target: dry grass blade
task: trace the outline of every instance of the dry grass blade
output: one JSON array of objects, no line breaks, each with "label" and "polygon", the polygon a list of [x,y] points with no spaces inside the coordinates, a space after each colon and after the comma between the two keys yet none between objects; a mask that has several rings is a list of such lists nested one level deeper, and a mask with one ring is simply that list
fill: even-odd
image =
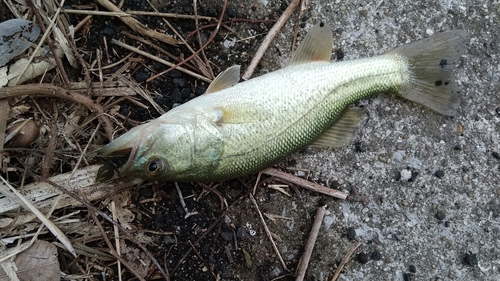
[{"label": "dry grass blade", "polygon": [[182,65],[190,60],[194,58],[207,46],[212,42],[219,31],[221,26],[223,17],[227,6],[227,0],[224,0],[224,2],[221,13],[217,25],[215,29],[212,33],[210,37],[203,46],[183,61],[168,69],[146,80],[149,82],[157,77],[158,77]]},{"label": "dry grass blade", "polygon": [[268,237],[271,242],[272,246],[282,265],[285,270],[289,271],[275,243],[272,235],[269,229],[266,224],[262,214],[254,197],[251,193],[249,195],[251,200],[255,207],[258,213],[265,230]]},{"label": "dry grass blade", "polygon": [[335,281],[337,280],[345,265],[349,260],[352,255],[356,250],[362,243],[359,241],[357,241],[350,249],[343,259],[332,278],[331,281]]},{"label": "dry grass blade", "polygon": [[[5,196],[9,196],[13,200],[18,201],[19,204],[27,209],[37,216],[37,217],[51,232],[66,248],[72,255],[76,257],[76,254],[70,241],[60,229],[56,226],[43,214],[28,200],[13,187],[10,183],[0,176],[0,179],[3,181],[4,185],[0,185],[0,190]],[[15,196],[10,195],[11,191]],[[8,189],[6,187],[7,185]]]},{"label": "dry grass blade", "polygon": [[119,41],[115,39],[112,39],[112,43],[119,46],[144,56],[173,68],[175,68],[180,71],[206,82],[211,82],[211,80],[205,77],[186,69],[181,67],[180,66],[154,56],[148,53],[138,49],[134,47]]},{"label": "dry grass blade", "polygon": [[[5,133],[7,128],[7,122],[10,109],[8,101],[3,99],[0,99],[0,152],[3,151],[5,137]],[[0,153],[0,171],[6,172],[6,167],[4,167],[3,162],[3,155],[4,154]]]},{"label": "dry grass blade", "polygon": [[[99,16],[122,17],[128,17],[136,15],[145,16],[153,16],[170,18],[179,19],[195,19],[196,17],[192,15],[189,15],[173,13],[150,12],[146,11],[134,11],[128,10],[125,12],[107,12],[103,11],[81,10],[67,9],[62,9],[62,13],[75,14],[94,15]],[[213,20],[217,20],[216,18],[205,16],[198,16],[198,20],[199,19],[210,21]]]},{"label": "dry grass blade", "polygon": [[[143,35],[163,42],[175,46],[180,43],[172,37],[162,33],[157,32],[149,28],[141,23],[135,19],[130,17],[120,17],[119,19],[128,26],[135,31]],[[122,13],[123,11],[108,0],[97,0],[98,3],[107,9],[113,12]]]}]

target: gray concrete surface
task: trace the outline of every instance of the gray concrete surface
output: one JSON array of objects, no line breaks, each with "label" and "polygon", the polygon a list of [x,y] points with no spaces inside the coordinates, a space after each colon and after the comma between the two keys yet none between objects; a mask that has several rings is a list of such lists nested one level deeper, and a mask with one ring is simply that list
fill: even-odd
[{"label": "gray concrete surface", "polygon": [[[355,145],[336,150],[315,149],[293,155],[298,160],[297,167],[311,171],[314,179],[340,182],[340,189],[348,191],[353,185],[364,195],[373,199],[367,206],[356,203],[328,200],[329,212],[326,220],[332,224],[322,231],[305,280],[330,280],[332,265],[340,260],[350,246],[340,234],[350,227],[354,228],[358,239],[364,243],[361,251],[369,254],[375,250],[382,255],[380,261],[369,258],[367,263],[351,262],[338,280],[406,280],[432,280],[500,280],[500,147],[499,44],[499,21],[500,5],[498,1],[463,0],[429,1],[369,1],[311,0],[302,33],[320,20],[331,26],[335,32],[334,45],[345,53],[345,60],[373,56],[401,45],[445,30],[466,29],[471,36],[467,54],[458,64],[456,73],[462,96],[459,114],[454,117],[445,117],[414,103],[383,94],[361,101],[358,105],[367,109],[366,118],[356,137],[356,142],[361,143],[363,152],[357,151]],[[293,25],[291,20],[264,58],[267,68],[262,71],[272,70],[284,64],[289,56]],[[260,4],[258,9],[264,9],[278,5],[275,0],[269,0],[266,5]],[[463,260],[468,253],[477,257],[477,265],[472,258],[469,265]],[[284,253],[296,253],[301,249],[293,249],[281,244]],[[285,202],[281,209],[284,215],[290,214],[291,207]],[[302,229],[302,235],[307,235],[308,229]],[[310,207],[318,198],[311,198]]]}]

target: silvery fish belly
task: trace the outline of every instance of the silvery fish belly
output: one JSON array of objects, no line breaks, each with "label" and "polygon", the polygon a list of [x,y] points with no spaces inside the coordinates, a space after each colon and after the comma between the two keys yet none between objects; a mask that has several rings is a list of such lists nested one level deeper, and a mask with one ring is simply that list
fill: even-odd
[{"label": "silvery fish belly", "polygon": [[103,148],[102,155],[106,157],[127,157],[123,162],[115,165],[120,175],[156,180],[175,181],[219,181],[237,177],[259,171],[278,161],[284,156],[305,146],[337,147],[350,143],[364,113],[359,109],[349,107],[353,102],[376,93],[384,92],[391,93],[422,104],[442,114],[453,115],[459,104],[456,84],[452,76],[453,62],[463,54],[468,36],[464,31],[449,31],[399,47],[380,56],[350,61],[331,63],[332,37],[330,27],[320,24],[311,29],[287,67],[239,84],[239,66],[234,66],[221,73],[212,83],[205,94],[171,110],[159,118],[132,129]]}]

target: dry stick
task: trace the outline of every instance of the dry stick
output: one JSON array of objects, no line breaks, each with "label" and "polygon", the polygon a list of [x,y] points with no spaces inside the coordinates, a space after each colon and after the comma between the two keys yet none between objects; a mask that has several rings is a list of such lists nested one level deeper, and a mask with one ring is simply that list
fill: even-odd
[{"label": "dry stick", "polygon": [[[195,16],[191,15],[187,15],[174,13],[148,12],[149,11],[134,11],[128,10],[124,12],[109,12],[101,11],[85,10],[63,9],[62,12],[65,13],[77,14],[92,15],[100,16],[123,17],[129,17],[134,15],[151,16],[165,17],[169,18],[180,19],[195,19]],[[217,20],[216,18],[205,16],[198,16],[199,19],[210,21],[211,20]]]},{"label": "dry stick", "polygon": [[264,39],[252,60],[249,66],[246,70],[241,79],[247,80],[251,77],[254,71],[271,42],[297,7],[301,0],[293,0],[287,8],[273,26],[269,31],[269,32]]},{"label": "dry stick", "polygon": [[[206,82],[211,82],[211,80],[198,74],[184,68],[178,67],[182,62],[178,64],[177,65],[167,61],[159,58],[148,53],[138,49],[134,47],[119,41],[115,39],[112,39],[112,43],[119,46],[139,54],[166,65],[171,67],[170,69],[176,68],[180,71],[192,76],[198,79],[202,80]],[[151,77],[147,80],[152,79]]]},{"label": "dry stick", "polygon": [[[130,17],[119,17],[119,19],[132,29],[137,32],[145,36],[156,39],[165,43],[176,46],[179,42],[172,37],[168,35],[154,31],[141,23],[135,19]],[[97,0],[98,3],[107,9],[113,12],[121,12],[123,11],[108,0]]]},{"label": "dry stick", "polygon": [[[90,210],[92,210],[91,215],[94,212],[98,214],[103,218],[115,226],[127,236],[129,237],[131,241],[139,247],[153,262],[158,270],[166,280],[169,280],[169,275],[165,272],[151,252],[143,245],[132,236],[132,234],[117,222],[115,221],[105,213],[101,211],[94,206],[89,203],[88,200],[82,198],[70,191],[48,179],[39,176],[31,172],[27,172],[37,181],[41,181],[47,183],[56,188],[62,192],[68,195],[85,206]],[[114,250],[111,244],[110,249]],[[98,220],[94,219],[97,224]]]},{"label": "dry stick", "polygon": [[[47,42],[51,50],[53,57],[60,72],[64,82],[67,87],[69,86],[70,82],[70,81],[60,59],[57,55],[56,51],[56,47],[53,41],[48,36],[47,41]],[[30,5],[32,10],[34,13],[39,24],[40,28],[43,33],[47,32],[47,30],[39,13],[32,0],[28,0],[29,5]]]},{"label": "dry stick", "polygon": [[331,280],[332,281],[336,281],[346,263],[347,263],[352,255],[356,250],[362,243],[359,241],[358,241],[351,247],[349,251],[343,259],[333,276]]},{"label": "dry stick", "polygon": [[110,141],[112,140],[113,132],[114,130],[111,122],[104,112],[102,106],[96,103],[91,99],[77,92],[48,84],[31,84],[29,85],[21,85],[10,87],[0,88],[0,99],[19,97],[26,95],[41,95],[55,97],[67,100],[72,102],[81,104],[93,111],[97,112],[102,123],[107,136]]},{"label": "dry stick", "polygon": [[289,271],[283,259],[282,258],[280,253],[272,237],[272,235],[266,224],[263,216],[253,195],[250,193],[249,195],[251,200],[255,207],[258,213],[265,230],[268,237],[271,242],[272,246],[280,261],[283,267],[286,271]]},{"label": "dry stick", "polygon": [[[119,231],[118,229],[114,224],[113,228],[115,241],[116,252],[118,256],[121,256],[120,243]],[[118,221],[116,213],[116,205],[114,200],[111,201],[112,216],[113,220]],[[118,260],[117,264],[119,277],[119,281],[122,281],[121,264],[120,260]]]},{"label": "dry stick", "polygon": [[[203,58],[209,72],[211,78],[215,77],[212,68],[210,67],[210,63],[207,57],[206,56],[204,49],[203,48],[201,54]],[[195,27],[198,28],[199,26],[198,16],[197,7],[197,1],[199,0],[193,0],[193,5],[195,20]],[[201,35],[198,31],[197,36],[200,48],[203,44],[201,39]]]},{"label": "dry stick", "polygon": [[[130,271],[134,276],[140,280],[146,281],[135,269],[116,252],[104,229],[102,225],[99,221],[93,210],[92,211],[89,207],[88,211],[91,215],[96,225],[99,229],[101,233],[101,234],[105,241],[111,253],[118,261],[118,266],[121,263],[130,270]],[[80,195],[85,199],[83,200],[87,201],[87,199],[83,193]]]},{"label": "dry stick", "polygon": [[313,250],[320,228],[322,222],[326,211],[326,205],[318,208],[311,231],[310,231],[308,239],[306,243],[304,253],[300,259],[299,264],[297,268],[296,281],[303,281],[310,259]]},{"label": "dry stick", "polygon": [[282,179],[303,187],[304,188],[316,192],[331,196],[337,198],[341,199],[346,200],[349,194],[333,189],[320,185],[286,173],[273,168],[269,168],[261,172],[262,173]]},{"label": "dry stick", "polygon": [[220,17],[219,18],[218,23],[215,30],[212,33],[210,37],[204,45],[194,53],[190,56],[181,62],[170,68],[160,73],[153,76],[146,80],[146,82],[149,82],[154,79],[178,67],[182,65],[190,60],[194,57],[213,41],[219,30],[222,22],[223,16],[225,12],[227,4],[227,0],[224,0],[224,2]]}]

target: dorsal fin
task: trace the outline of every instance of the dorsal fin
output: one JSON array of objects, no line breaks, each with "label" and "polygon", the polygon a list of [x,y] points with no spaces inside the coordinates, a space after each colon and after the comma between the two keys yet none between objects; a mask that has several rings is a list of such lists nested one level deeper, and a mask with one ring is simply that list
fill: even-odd
[{"label": "dorsal fin", "polygon": [[230,67],[224,71],[219,74],[212,82],[209,86],[205,93],[206,94],[208,94],[216,92],[233,86],[239,82],[240,78],[240,67],[239,65],[235,65],[231,67]]},{"label": "dorsal fin", "polygon": [[322,133],[310,146],[315,147],[341,147],[347,145],[351,143],[355,135],[356,130],[359,128],[362,116],[364,111],[359,108],[346,108],[343,112],[337,121],[329,128]]},{"label": "dorsal fin", "polygon": [[331,54],[333,46],[333,35],[329,27],[323,23],[320,23],[311,28],[303,41],[300,45],[297,50],[293,55],[290,61],[290,65],[294,64],[298,64],[303,62],[318,61],[326,61],[330,62],[331,58]]}]

